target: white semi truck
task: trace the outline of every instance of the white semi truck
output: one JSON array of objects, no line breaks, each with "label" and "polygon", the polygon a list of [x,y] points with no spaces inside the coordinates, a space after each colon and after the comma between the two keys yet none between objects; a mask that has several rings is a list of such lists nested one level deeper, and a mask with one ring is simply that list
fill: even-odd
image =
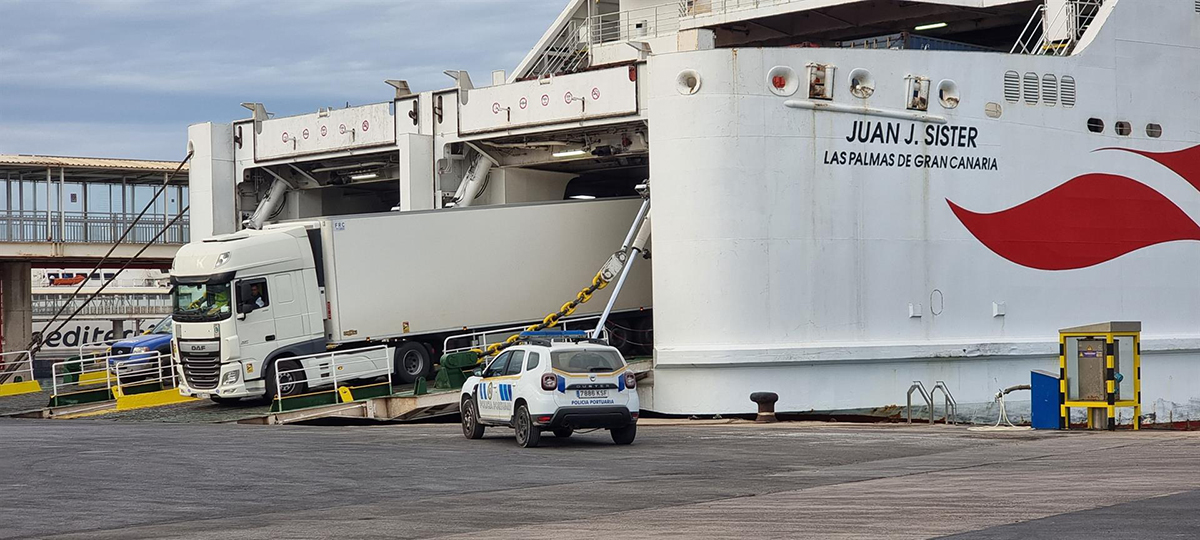
[{"label": "white semi truck", "polygon": [[[624,237],[642,202],[637,197],[329,217],[270,225],[261,230],[244,230],[185,245],[178,251],[170,273],[173,282],[176,364],[181,376],[180,393],[221,402],[242,398],[299,395],[329,376],[329,363],[292,360],[327,351],[361,349],[368,360],[339,367],[338,380],[353,379],[357,371],[375,376],[388,362],[403,383],[430,376],[444,339],[451,335],[539,321],[586,285]],[[618,298],[610,320],[636,325],[650,306],[649,264],[634,269]],[[613,290],[601,290],[576,315],[600,312]]]}]

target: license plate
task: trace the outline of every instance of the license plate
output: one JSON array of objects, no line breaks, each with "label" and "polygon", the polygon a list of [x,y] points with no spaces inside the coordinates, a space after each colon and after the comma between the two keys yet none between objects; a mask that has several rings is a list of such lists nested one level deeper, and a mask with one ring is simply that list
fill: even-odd
[{"label": "license plate", "polygon": [[608,396],[607,390],[578,390],[578,397],[582,399],[586,399],[607,398]]}]

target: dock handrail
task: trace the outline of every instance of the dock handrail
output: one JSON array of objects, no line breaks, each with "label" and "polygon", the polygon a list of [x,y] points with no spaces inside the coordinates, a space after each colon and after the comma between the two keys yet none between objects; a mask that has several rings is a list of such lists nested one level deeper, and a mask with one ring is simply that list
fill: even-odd
[{"label": "dock handrail", "polygon": [[[9,382],[24,373],[29,374],[23,381],[30,381],[35,380],[33,365],[33,360],[28,350],[20,350],[0,353],[0,384]],[[17,356],[16,361],[9,358],[13,356]]]},{"label": "dock handrail", "polygon": [[[276,368],[274,381],[268,383],[275,385],[275,400],[280,403],[280,410],[283,411],[282,402],[282,378],[286,375],[292,375],[291,384],[305,383],[308,387],[332,385],[331,392],[336,394],[346,381],[372,378],[382,376],[387,376],[388,393],[391,394],[393,369],[388,345],[379,345],[364,348],[336,351],[330,351],[295,357],[289,357],[285,360],[297,362],[299,367],[285,370]],[[313,380],[308,377],[304,360],[329,359],[329,366],[316,366],[321,373],[321,379]],[[345,366],[371,364],[369,369],[353,371],[353,375],[343,375],[339,380],[339,373]],[[377,362],[370,354],[381,350],[384,351],[385,366],[380,367]],[[324,379],[326,369],[330,379]]]},{"label": "dock handrail", "polygon": [[932,400],[921,381],[913,381],[913,383],[908,390],[907,395],[907,423],[912,425],[912,395],[914,391],[919,391],[922,398],[926,403],[930,411],[930,424],[933,424],[933,405]]},{"label": "dock handrail", "polygon": [[[171,356],[160,352],[147,352],[143,353],[129,353],[128,356],[139,356],[119,361],[115,364],[115,387],[123,391],[127,385],[138,384],[144,384],[152,381],[160,383],[162,388],[167,388],[167,381],[171,387],[177,387],[176,371],[172,363]],[[144,364],[139,367],[134,367],[135,364]]]},{"label": "dock handrail", "polygon": [[[93,374],[102,374],[106,389],[111,389],[113,379],[108,366],[107,357],[90,357],[53,363],[51,368],[53,396],[61,395],[60,386],[64,388],[77,387],[87,383],[82,382],[86,375]],[[69,371],[65,368],[71,365],[78,365],[78,371]],[[76,379],[72,382],[65,381],[67,375],[75,375]],[[100,377],[96,377],[96,382],[99,382]]]}]

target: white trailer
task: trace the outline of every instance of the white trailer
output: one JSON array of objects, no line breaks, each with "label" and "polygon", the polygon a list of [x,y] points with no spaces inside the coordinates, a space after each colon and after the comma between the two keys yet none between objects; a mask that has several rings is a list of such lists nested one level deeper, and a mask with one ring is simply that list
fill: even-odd
[{"label": "white trailer", "polygon": [[[327,217],[223,235],[183,246],[173,264],[175,336],[184,394],[223,400],[254,396],[297,395],[320,382],[332,380],[327,350],[361,350],[363,358],[338,367],[337,380],[352,379],[356,371],[378,377],[380,365],[391,362],[399,379],[406,382],[431,375],[434,359],[447,335],[538,321],[577,294],[619,245],[642,202],[637,198],[611,199]],[[648,265],[637,268],[615,304],[615,317],[641,317],[650,304],[650,281]],[[600,312],[612,289],[598,291],[592,302],[580,308],[579,315]],[[387,346],[367,354],[367,346]]]}]

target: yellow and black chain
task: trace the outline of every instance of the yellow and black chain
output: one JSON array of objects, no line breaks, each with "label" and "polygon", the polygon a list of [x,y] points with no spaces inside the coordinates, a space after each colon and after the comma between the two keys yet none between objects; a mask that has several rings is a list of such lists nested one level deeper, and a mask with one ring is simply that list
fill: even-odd
[{"label": "yellow and black chain", "polygon": [[[538,331],[555,326],[564,318],[574,313],[578,306],[589,301],[595,292],[606,287],[609,283],[603,279],[602,274],[598,272],[594,277],[590,285],[579,292],[574,299],[566,303],[556,312],[549,314],[540,322],[524,329],[528,332]],[[521,334],[516,334],[509,337],[504,341],[493,344],[482,351],[477,351],[481,360],[496,354],[513,345],[519,340]]]}]

